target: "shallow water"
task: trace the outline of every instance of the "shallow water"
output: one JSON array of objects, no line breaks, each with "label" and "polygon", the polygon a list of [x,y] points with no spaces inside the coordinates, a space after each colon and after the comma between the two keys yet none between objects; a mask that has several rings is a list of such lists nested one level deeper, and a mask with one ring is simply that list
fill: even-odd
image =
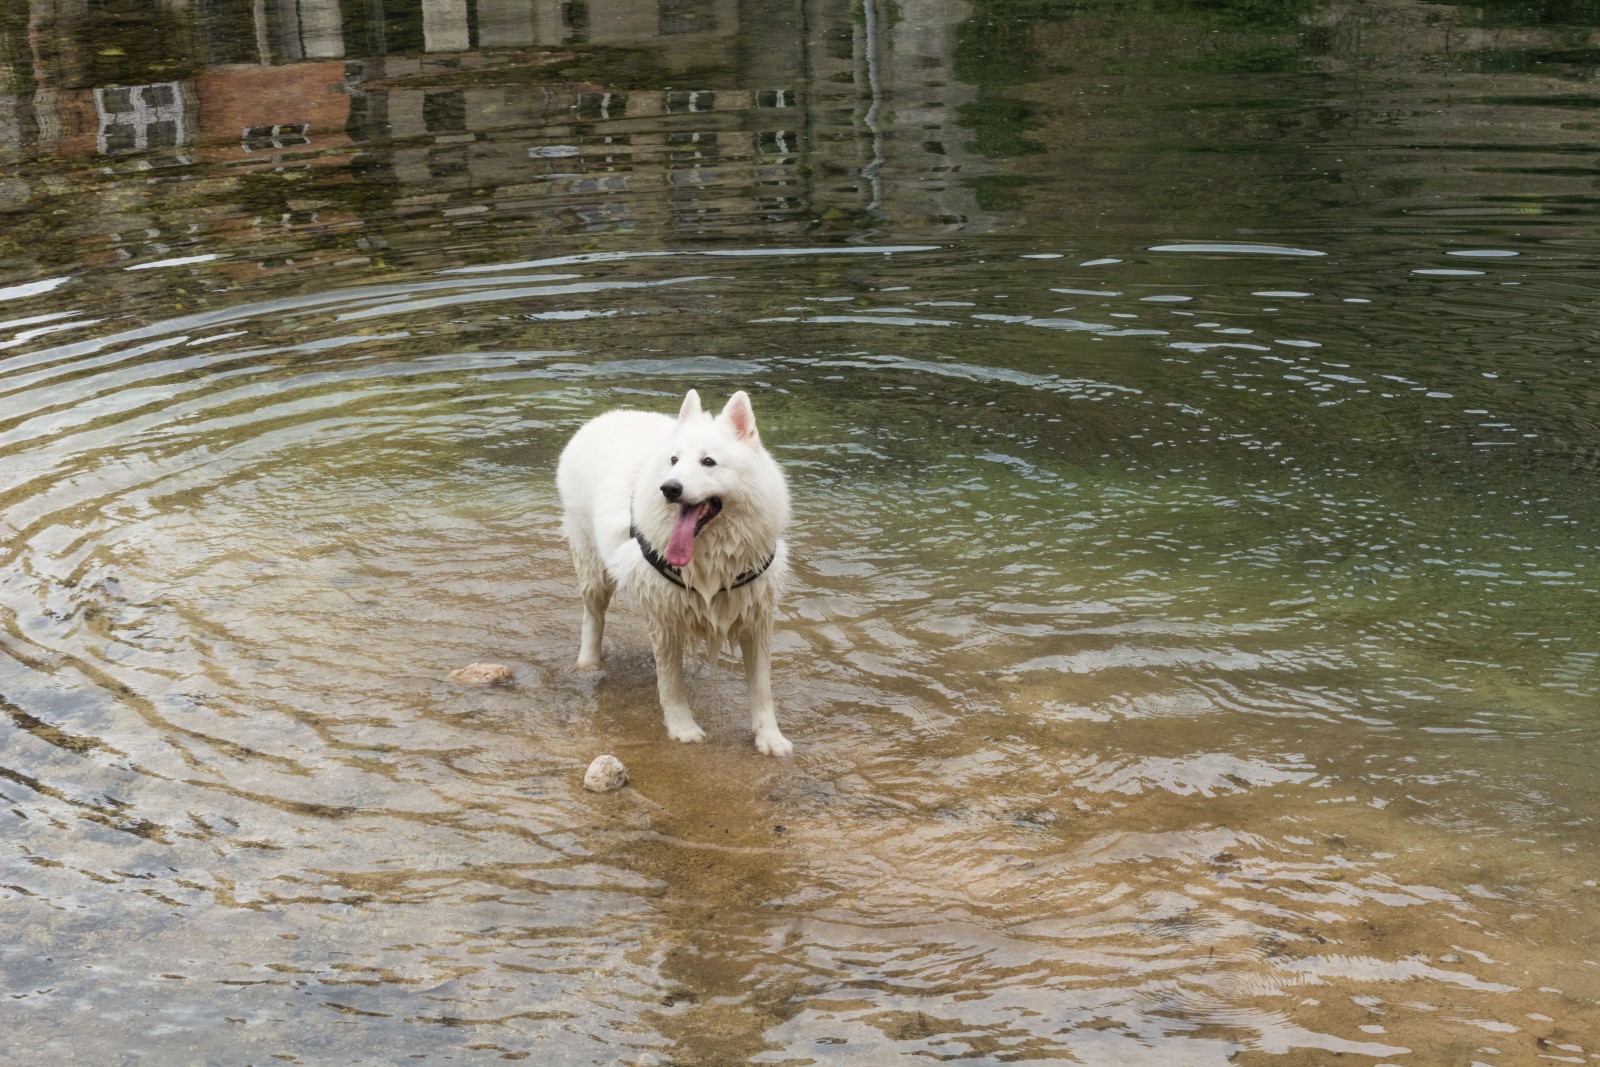
[{"label": "shallow water", "polygon": [[[0,1021],[10,1063],[888,1063],[904,1059],[1111,1064],[1593,1062],[1600,1025],[1597,519],[1592,65],[1599,20],[1586,6],[1300,5],[1278,23],[1246,4],[573,4],[562,14],[481,0],[390,10],[304,1],[255,6],[39,4],[5,17],[0,260],[0,901]],[[715,401],[746,388],[794,490],[796,581],[777,639],[776,687],[793,761],[754,753],[732,662],[690,677],[705,746],[666,742],[638,615],[615,613],[603,676],[574,673],[579,611],[552,486],[555,455],[584,418],[622,403],[670,411],[689,386]],[[581,791],[583,767],[604,750],[628,763],[632,788],[608,797]],[[474,660],[510,664],[512,688],[458,689],[446,675]]]}]

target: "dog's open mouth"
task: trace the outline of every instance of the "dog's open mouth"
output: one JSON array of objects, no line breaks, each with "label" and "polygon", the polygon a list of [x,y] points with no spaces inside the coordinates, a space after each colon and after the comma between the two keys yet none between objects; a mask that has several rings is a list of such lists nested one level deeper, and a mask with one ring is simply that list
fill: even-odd
[{"label": "dog's open mouth", "polygon": [[680,568],[688,565],[692,558],[695,538],[700,532],[722,509],[721,498],[711,497],[698,503],[680,505],[665,553],[669,565]]}]

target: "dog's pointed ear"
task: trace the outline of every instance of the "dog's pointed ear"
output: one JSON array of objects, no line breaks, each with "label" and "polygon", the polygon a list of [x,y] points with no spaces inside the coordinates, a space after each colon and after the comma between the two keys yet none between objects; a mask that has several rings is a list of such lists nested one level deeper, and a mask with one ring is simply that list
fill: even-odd
[{"label": "dog's pointed ear", "polygon": [[702,414],[702,408],[699,396],[696,390],[690,389],[686,394],[679,412],[678,419],[680,423],[688,421]]},{"label": "dog's pointed ear", "polygon": [[753,445],[759,444],[759,435],[750,399],[747,393],[741,390],[733,394],[722,411],[720,417],[727,422],[739,439]]}]

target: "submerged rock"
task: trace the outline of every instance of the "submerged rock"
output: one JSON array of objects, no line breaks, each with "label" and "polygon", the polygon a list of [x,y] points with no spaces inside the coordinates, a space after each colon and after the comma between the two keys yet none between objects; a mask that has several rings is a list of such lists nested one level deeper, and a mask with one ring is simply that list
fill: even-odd
[{"label": "submerged rock", "polygon": [[603,754],[592,761],[584,777],[583,786],[587,790],[599,793],[607,793],[617,791],[627,784],[628,776],[624,765],[613,755]]},{"label": "submerged rock", "polygon": [[475,663],[451,672],[448,678],[455,684],[467,686],[487,686],[509,684],[513,679],[513,672],[509,667],[499,664]]}]

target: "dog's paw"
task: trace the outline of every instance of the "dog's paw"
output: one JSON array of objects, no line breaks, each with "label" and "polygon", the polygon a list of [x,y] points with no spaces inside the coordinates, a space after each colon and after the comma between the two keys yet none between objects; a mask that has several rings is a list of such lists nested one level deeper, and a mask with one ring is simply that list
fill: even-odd
[{"label": "dog's paw", "polygon": [[581,672],[586,672],[597,671],[601,669],[602,665],[599,657],[581,657],[574,663],[574,670]]},{"label": "dog's paw", "polygon": [[787,757],[793,754],[793,744],[775,728],[758,732],[755,737],[755,743],[758,751],[765,755],[776,757]]},{"label": "dog's paw", "polygon": [[667,730],[669,738],[676,741],[688,743],[699,743],[704,741],[706,736],[704,729],[690,719],[689,721],[676,723],[671,722],[667,723]]}]

